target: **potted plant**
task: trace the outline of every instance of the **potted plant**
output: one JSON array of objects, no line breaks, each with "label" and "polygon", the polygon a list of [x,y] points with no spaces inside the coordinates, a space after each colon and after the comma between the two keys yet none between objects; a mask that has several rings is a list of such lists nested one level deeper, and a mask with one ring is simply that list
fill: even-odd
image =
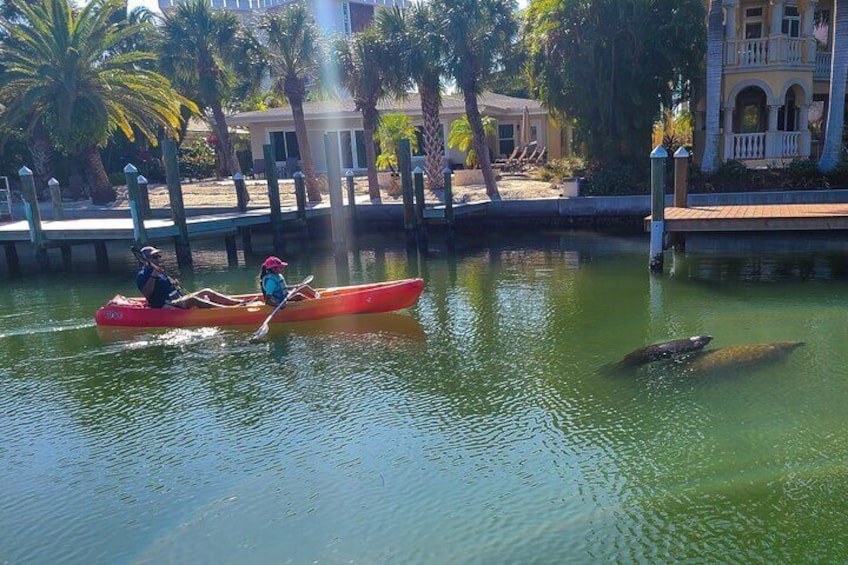
[{"label": "potted plant", "polygon": [[381,189],[386,189],[388,196],[398,197],[401,191],[398,171],[397,152],[398,143],[402,139],[409,139],[413,153],[417,150],[417,143],[416,128],[412,124],[408,116],[398,113],[382,115],[376,133],[376,138],[381,152],[376,159],[376,166],[384,172],[378,172],[378,182]]},{"label": "potted plant", "polygon": [[[474,147],[474,138],[473,131],[466,115],[452,122],[448,138],[448,147],[457,149],[466,153],[466,157],[464,163],[465,169],[455,171],[453,184],[459,186],[477,184],[484,184],[482,172],[479,168],[479,158]],[[497,135],[497,122],[493,117],[483,115],[482,120],[485,137],[488,138]]]}]

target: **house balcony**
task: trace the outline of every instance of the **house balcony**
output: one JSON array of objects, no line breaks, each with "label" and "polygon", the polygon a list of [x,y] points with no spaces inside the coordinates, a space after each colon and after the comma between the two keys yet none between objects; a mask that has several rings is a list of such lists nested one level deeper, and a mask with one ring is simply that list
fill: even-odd
[{"label": "house balcony", "polygon": [[776,131],[740,134],[725,134],[724,160],[761,161],[766,163],[790,161],[797,158],[803,158],[809,154],[811,137],[809,132],[789,131]]},{"label": "house balcony", "polygon": [[817,60],[815,48],[816,43],[814,38],[795,38],[780,35],[767,38],[747,39],[730,39],[725,41],[724,66],[726,70],[762,70],[766,67],[773,66],[784,66],[797,67],[801,65],[814,65]]},{"label": "house balcony", "polygon": [[831,70],[831,52],[816,51],[815,56],[815,65],[813,75],[813,79],[819,81],[829,81]]}]

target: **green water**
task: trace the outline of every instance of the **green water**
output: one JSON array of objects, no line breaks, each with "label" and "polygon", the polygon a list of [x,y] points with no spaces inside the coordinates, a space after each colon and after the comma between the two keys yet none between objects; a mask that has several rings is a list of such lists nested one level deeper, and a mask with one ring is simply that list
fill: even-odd
[{"label": "green water", "polygon": [[[403,247],[369,244],[350,254],[346,265],[316,256],[292,256],[291,280],[313,273],[319,286],[422,276],[428,285],[417,306],[398,314],[275,329],[264,344],[249,344],[250,330],[215,328],[163,331],[98,332],[92,312],[115,292],[133,293],[131,258],[112,257],[111,272],[97,277],[84,257],[75,271],[3,281],[0,313],[0,563],[661,563],[832,563],[848,561],[848,417],[846,280],[839,256],[786,252],[692,254],[674,263],[674,275],[648,276],[646,239],[553,232],[543,236],[463,248],[456,256],[409,257]],[[806,343],[781,362],[715,374],[690,374],[683,365],[659,363],[627,373],[598,369],[647,343],[705,333],[715,336],[709,348],[792,340]],[[228,269],[223,250],[198,249],[194,274],[182,274],[184,286],[246,291],[255,269]],[[251,266],[263,259],[261,241]]]}]

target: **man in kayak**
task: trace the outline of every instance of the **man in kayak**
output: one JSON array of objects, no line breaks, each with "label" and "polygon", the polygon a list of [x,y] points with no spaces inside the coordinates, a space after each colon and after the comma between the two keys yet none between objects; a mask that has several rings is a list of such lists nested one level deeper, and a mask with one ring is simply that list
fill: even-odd
[{"label": "man in kayak", "polygon": [[307,285],[302,287],[295,295],[287,298],[288,292],[286,283],[283,273],[288,264],[275,256],[269,256],[263,263],[260,272],[259,280],[261,293],[266,304],[272,306],[277,306],[282,302],[288,300],[300,300],[314,298],[318,297],[316,291]]},{"label": "man in kayak", "polygon": [[167,276],[159,263],[162,256],[162,251],[152,246],[146,246],[139,251],[146,262],[137,273],[136,282],[139,289],[146,299],[151,308],[175,307],[180,308],[209,308],[235,306],[241,305],[242,301],[230,297],[208,288],[188,294],[179,284],[179,282]]}]

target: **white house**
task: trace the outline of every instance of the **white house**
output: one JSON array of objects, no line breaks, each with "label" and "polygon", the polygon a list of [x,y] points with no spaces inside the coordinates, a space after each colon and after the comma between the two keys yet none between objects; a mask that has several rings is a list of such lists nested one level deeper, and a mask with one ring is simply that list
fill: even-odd
[{"label": "white house", "polygon": [[[323,32],[330,34],[342,33],[348,36],[365,28],[374,20],[376,10],[382,7],[391,7],[397,5],[404,9],[410,0],[308,0],[311,10],[315,14],[316,20]],[[212,8],[217,9],[226,9],[238,14],[246,21],[256,18],[264,12],[282,8],[299,0],[211,0]],[[158,0],[159,8],[166,13],[174,9],[182,0]]]},{"label": "white house", "polygon": [[[497,139],[491,139],[490,152],[496,158],[507,158],[524,138],[521,129],[525,108],[529,114],[530,140],[536,141],[538,148],[546,147],[549,159],[570,155],[570,127],[561,131],[538,101],[484,92],[479,99],[479,107],[482,114],[493,117],[498,123]],[[365,171],[366,165],[361,113],[355,110],[353,100],[334,100],[305,103],[304,108],[310,145],[317,173],[326,173],[323,133],[338,132],[338,149],[342,169],[360,173]],[[276,168],[292,170],[291,164],[300,158],[291,107],[284,107],[236,114],[228,119],[229,124],[249,129],[255,172],[264,172],[266,167],[263,157],[263,145],[274,141]],[[410,94],[405,100],[385,100],[377,107],[381,113],[405,113],[419,129],[423,123],[420,101],[418,94]],[[461,94],[444,95],[441,116],[445,141],[451,124],[466,112]],[[464,162],[465,155],[444,145],[447,164],[455,166]],[[423,165],[423,143],[419,143],[419,150],[413,158],[413,166]]]}]

